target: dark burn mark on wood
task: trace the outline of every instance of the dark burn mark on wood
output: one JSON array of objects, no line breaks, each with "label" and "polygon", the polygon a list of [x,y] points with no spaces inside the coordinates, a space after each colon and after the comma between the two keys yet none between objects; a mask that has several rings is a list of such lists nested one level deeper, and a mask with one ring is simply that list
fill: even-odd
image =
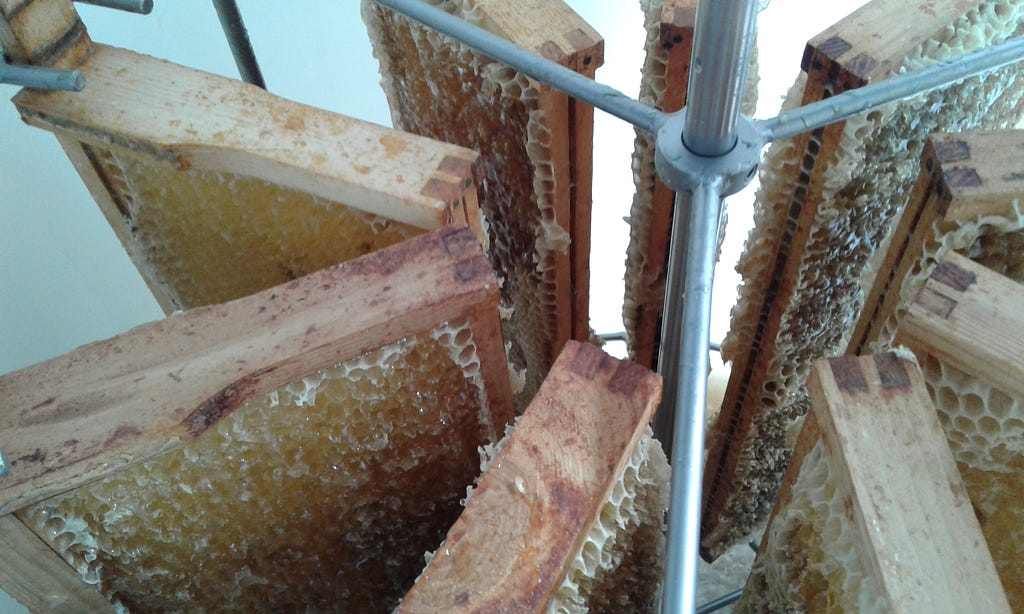
[{"label": "dark burn mark on wood", "polygon": [[606,355],[603,351],[589,344],[577,344],[571,360],[570,371],[588,380],[595,380],[602,371],[609,370],[611,358]]},{"label": "dark burn mark on wood", "polygon": [[464,253],[478,245],[475,235],[468,229],[460,228],[456,231],[446,233],[442,239],[443,246],[446,252],[450,256],[458,256]]},{"label": "dark burn mark on wood", "polygon": [[921,291],[916,298],[914,303],[926,311],[935,315],[943,319],[948,319],[957,305],[956,301],[935,291],[931,288],[926,286]]},{"label": "dark burn mark on wood", "polygon": [[29,411],[35,411],[52,404],[55,402],[55,397],[50,397],[45,400],[31,407]]},{"label": "dark burn mark on wood", "polygon": [[847,64],[846,69],[848,72],[863,78],[870,73],[873,69],[877,67],[879,63],[876,59],[865,53],[861,53],[855,57]]},{"label": "dark burn mark on wood", "polygon": [[471,258],[456,263],[454,268],[456,278],[459,282],[466,283],[475,281],[491,274],[491,267],[488,261],[483,258]]},{"label": "dark burn mark on wood", "polygon": [[453,179],[447,176],[433,175],[427,182],[420,192],[421,195],[441,201],[448,205],[451,201],[456,200],[463,190],[461,179]]},{"label": "dark burn mark on wood", "polygon": [[971,187],[978,187],[983,185],[983,181],[974,168],[955,168],[944,172],[944,174],[947,184],[951,187],[958,187],[962,188]]},{"label": "dark burn mark on wood", "polygon": [[832,59],[837,59],[852,48],[853,45],[838,36],[834,36],[818,46],[818,50],[823,54]]},{"label": "dark burn mark on wood", "polygon": [[132,439],[138,438],[143,433],[140,429],[134,426],[124,425],[120,425],[107,439],[104,443],[104,447],[113,447]]},{"label": "dark burn mark on wood", "polygon": [[931,279],[942,284],[961,292],[965,291],[977,281],[976,275],[972,272],[964,269],[949,261],[943,261],[936,266],[931,275]]},{"label": "dark burn mark on wood", "polygon": [[835,358],[829,360],[829,365],[831,369],[838,388],[841,392],[866,392],[868,389],[868,384],[864,373],[861,366],[860,358],[852,356],[844,356]]},{"label": "dark burn mark on wood", "polygon": [[10,462],[12,467],[23,463],[41,463],[45,462],[47,455],[46,451],[45,451],[40,448],[35,448],[33,452],[14,459]]},{"label": "dark burn mark on wood", "polygon": [[182,423],[189,435],[193,438],[197,437],[221,420],[225,416],[232,412],[249,399],[257,389],[259,383],[264,375],[273,371],[277,367],[267,367],[253,373],[226,387],[214,395],[187,416]]},{"label": "dark burn mark on wood", "polygon": [[608,387],[611,392],[625,396],[631,396],[637,389],[648,375],[648,370],[634,363],[626,361],[620,361],[609,382]]},{"label": "dark burn mark on wood", "polygon": [[935,142],[934,145],[936,156],[941,163],[949,163],[971,159],[971,153],[969,145],[964,141],[956,140],[954,141],[945,141]]},{"label": "dark burn mark on wood", "polygon": [[874,357],[874,361],[880,378],[880,382],[883,389],[905,389],[911,387],[910,379],[904,362],[893,353],[885,353]]}]

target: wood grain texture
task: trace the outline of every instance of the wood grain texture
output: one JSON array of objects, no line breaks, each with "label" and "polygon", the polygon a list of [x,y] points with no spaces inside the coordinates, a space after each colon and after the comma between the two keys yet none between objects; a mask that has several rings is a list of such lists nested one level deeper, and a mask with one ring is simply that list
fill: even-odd
[{"label": "wood grain texture", "polygon": [[99,148],[118,147],[171,162],[181,169],[195,168],[236,173],[292,188],[428,230],[454,218],[452,207],[468,189],[477,156],[474,152],[285,100],[247,84],[114,47],[95,45],[92,55],[79,67],[90,85],[82,92],[45,92],[25,89],[13,99],[25,122]]},{"label": "wood grain texture", "polygon": [[937,267],[901,322],[895,343],[906,345],[916,353],[931,355],[948,364],[1018,398],[1024,398],[1024,328],[1021,323],[1024,312],[1024,287],[954,252]]},{"label": "wood grain texture", "polygon": [[988,218],[1003,218],[1011,222],[1019,216],[1019,204],[1024,198],[1024,176],[1015,153],[1024,149],[1024,130],[932,134],[925,145],[919,177],[907,205],[896,223],[880,270],[891,272],[887,275],[879,275],[865,299],[864,307],[852,334],[846,353],[854,355],[864,352],[877,343],[888,318],[897,318],[896,310],[901,308],[905,280],[911,271],[926,273],[934,263],[922,261],[924,247],[941,241],[940,232],[951,232],[963,226],[975,226],[977,235],[983,231],[979,221]]},{"label": "wood grain texture", "polygon": [[[920,372],[916,365],[891,353],[858,358],[846,357],[816,363],[808,384],[813,410],[831,459],[850,480],[854,495],[853,519],[867,543],[873,573],[878,574],[893,612],[1009,612],[1009,607],[973,511]],[[845,363],[859,367],[868,383],[867,390],[844,389],[836,377],[836,366]]]},{"label": "wood grain texture", "polygon": [[0,46],[13,63],[45,66],[54,68],[69,69],[77,67],[93,48],[85,27],[70,0],[3,0],[0,4]]},{"label": "wood grain texture", "polygon": [[115,612],[114,606],[102,596],[95,586],[91,586],[83,582],[78,574],[18,519],[12,514],[0,516],[0,542],[3,546],[0,550],[0,587],[31,611],[76,614],[84,612]]},{"label": "wood grain texture", "polygon": [[594,346],[569,341],[533,401],[481,479],[463,513],[397,611],[407,613],[448,612],[543,612],[552,598],[642,434],[660,398],[661,378],[638,365],[610,358]]},{"label": "wood grain texture", "polygon": [[[491,333],[497,333],[497,283],[471,230],[447,228],[240,300],[178,314],[0,378],[0,446],[11,460],[11,474],[0,483],[0,512],[5,513],[104,476],[196,438],[245,401],[317,370],[450,320],[463,318]],[[485,383],[494,425],[505,425],[511,414],[507,375],[499,373],[505,362],[499,335],[478,339],[479,353],[484,368]]]},{"label": "wood grain texture", "polygon": [[[850,605],[885,612],[1010,612],[1008,605],[978,523],[917,365],[892,353],[861,357],[847,356],[815,362],[808,385],[811,403],[755,564],[737,612],[814,610],[810,602],[849,612]],[[824,474],[805,463],[812,449],[823,445]],[[808,476],[810,493],[796,490],[802,472],[827,476],[828,484]],[[840,512],[826,517],[803,517],[824,509]],[[838,566],[840,576],[828,578],[815,577]],[[789,509],[798,498],[802,507]],[[814,511],[806,509],[808,498]]]}]

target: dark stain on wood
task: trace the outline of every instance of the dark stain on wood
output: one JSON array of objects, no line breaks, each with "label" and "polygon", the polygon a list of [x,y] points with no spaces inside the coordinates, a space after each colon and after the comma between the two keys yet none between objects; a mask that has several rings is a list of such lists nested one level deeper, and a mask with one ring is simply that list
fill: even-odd
[{"label": "dark stain on wood", "polygon": [[859,358],[852,356],[844,356],[835,358],[829,360],[829,365],[832,371],[837,386],[840,391],[849,393],[858,392],[866,392],[868,389],[868,384]]},{"label": "dark stain on wood", "polygon": [[972,272],[964,269],[948,261],[943,261],[936,266],[931,275],[931,279],[942,284],[961,292],[965,291],[977,281],[976,275]]},{"label": "dark stain on wood", "polygon": [[971,152],[969,144],[964,141],[956,140],[954,141],[943,141],[935,142],[934,145],[936,156],[941,163],[950,163],[971,159]]},{"label": "dark stain on wood", "polygon": [[852,44],[837,36],[835,36],[818,45],[818,50],[826,56],[832,59],[837,59],[852,48]]},{"label": "dark stain on wood", "polygon": [[914,303],[926,311],[935,315],[943,319],[948,319],[957,305],[956,301],[926,286],[921,291],[916,298]]},{"label": "dark stain on wood", "polygon": [[944,172],[944,174],[947,184],[951,187],[965,188],[970,187],[978,187],[983,185],[983,181],[974,168],[954,168]]},{"label": "dark stain on wood", "polygon": [[905,363],[893,353],[886,353],[875,356],[874,360],[879,376],[881,385],[883,389],[905,389],[909,388],[911,384],[909,375],[906,369]]}]

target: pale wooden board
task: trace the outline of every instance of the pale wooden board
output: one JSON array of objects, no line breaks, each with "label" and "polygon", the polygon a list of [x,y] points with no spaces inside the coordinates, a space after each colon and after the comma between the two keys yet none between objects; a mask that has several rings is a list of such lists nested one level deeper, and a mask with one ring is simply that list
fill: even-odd
[{"label": "pale wooden board", "polygon": [[952,253],[936,267],[927,283],[911,305],[898,330],[896,343],[906,345],[916,352],[934,356],[948,364],[1018,398],[1024,398],[1024,329],[1021,324],[1024,313],[1024,287],[956,253]]},{"label": "pale wooden board", "polygon": [[0,5],[0,45],[13,62],[20,64],[39,65],[65,69],[75,68],[88,54],[92,45],[85,28],[70,0],[1,0]]},{"label": "pale wooden board", "polygon": [[[915,364],[890,353],[863,357],[843,357],[815,362],[808,385],[812,405],[803,427],[755,565],[757,571],[771,549],[772,522],[784,513],[796,493],[793,489],[808,450],[822,441],[832,477],[851,486],[840,523],[851,523],[857,551],[853,555],[865,577],[873,577],[886,600],[886,612],[1010,612],[993,563],[920,372]],[[766,607],[764,577],[756,571],[738,608],[745,612]],[[776,559],[782,557],[799,573],[799,557],[812,557],[812,552],[772,553]],[[794,603],[783,606],[797,611],[808,604]],[[777,586],[770,592],[777,597],[783,589]]]},{"label": "pale wooden board", "polygon": [[511,418],[510,396],[498,330],[496,281],[473,233],[467,229],[447,228],[237,301],[188,311],[0,377],[0,446],[11,460],[11,474],[0,482],[0,513],[6,513],[104,476],[194,439],[247,400],[305,375],[444,322],[464,318],[483,327],[478,343],[493,423],[498,429]]},{"label": "pale wooden board", "polygon": [[95,586],[91,586],[83,582],[78,574],[18,519],[12,514],[0,516],[0,572],[0,585],[8,593],[33,612],[49,612],[75,614],[86,612],[115,612],[114,606],[102,596]]},{"label": "pale wooden board", "polygon": [[611,358],[594,346],[569,341],[536,396],[483,475],[463,513],[397,611],[411,613],[497,611],[518,612],[544,612],[550,602],[645,429],[660,399],[661,377],[637,365]]},{"label": "pale wooden board", "polygon": [[808,383],[813,409],[823,437],[835,461],[852,482],[854,495],[854,518],[868,546],[894,612],[1009,612],[1009,607],[973,511],[917,365],[889,354],[858,358],[849,357],[817,362]]},{"label": "pale wooden board", "polygon": [[1024,198],[1024,171],[1015,152],[1024,150],[1024,130],[932,134],[925,146],[919,179],[907,205],[896,224],[882,267],[882,271],[891,271],[890,275],[879,275],[865,300],[864,307],[845,353],[857,355],[877,340],[886,319],[895,317],[894,311],[900,306],[901,288],[908,273],[925,265],[921,260],[924,245],[942,239],[936,235],[937,227],[951,231],[959,224],[970,224],[989,217],[1016,218],[1018,205]]}]

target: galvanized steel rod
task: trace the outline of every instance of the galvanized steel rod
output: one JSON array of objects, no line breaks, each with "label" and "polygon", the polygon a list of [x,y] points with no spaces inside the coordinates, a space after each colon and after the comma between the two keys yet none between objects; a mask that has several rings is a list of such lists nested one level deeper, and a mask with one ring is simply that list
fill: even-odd
[{"label": "galvanized steel rod", "polygon": [[75,0],[76,2],[124,11],[143,15],[147,15],[151,13],[153,9],[153,0]]},{"label": "galvanized steel rod", "polygon": [[843,120],[868,110],[913,96],[966,78],[988,70],[992,70],[1024,59],[1024,37],[1016,37],[999,44],[968,54],[953,60],[941,62],[926,68],[902,74],[878,83],[867,85],[780,115],[771,119],[755,121],[755,125],[767,142],[787,138]]},{"label": "galvanized steel rod", "polygon": [[750,55],[753,47],[758,0],[703,0],[698,5],[694,43],[687,94],[687,120],[683,137],[686,147],[695,154],[710,157],[726,154],[736,143],[735,130],[740,114],[747,78]]},{"label": "galvanized steel rod", "polygon": [[242,19],[241,13],[235,0],[212,0],[240,75],[242,80],[266,90],[266,85],[260,69],[246,28]]},{"label": "galvanized steel rod", "polygon": [[[714,177],[696,187],[691,195],[677,194],[673,222],[667,289],[681,288],[682,292],[666,291],[666,314],[673,317],[664,319],[662,360],[668,360],[663,373],[675,374],[666,378],[661,412],[674,412],[674,433],[671,457],[671,496],[668,514],[667,548],[661,611],[665,614],[693,613],[696,603],[697,556],[700,532],[701,489],[707,383],[711,298],[721,205],[721,178]],[[677,248],[684,233],[687,237],[684,250]]]},{"label": "galvanized steel rod", "polygon": [[8,84],[37,89],[67,91],[81,91],[85,84],[85,78],[79,70],[65,70],[34,66],[13,65],[0,61],[0,83]]},{"label": "galvanized steel rod", "polygon": [[668,115],[618,91],[520,47],[419,0],[374,0],[379,4],[408,17],[430,28],[456,39],[476,51],[507,64],[518,71],[649,132],[655,134]]}]

